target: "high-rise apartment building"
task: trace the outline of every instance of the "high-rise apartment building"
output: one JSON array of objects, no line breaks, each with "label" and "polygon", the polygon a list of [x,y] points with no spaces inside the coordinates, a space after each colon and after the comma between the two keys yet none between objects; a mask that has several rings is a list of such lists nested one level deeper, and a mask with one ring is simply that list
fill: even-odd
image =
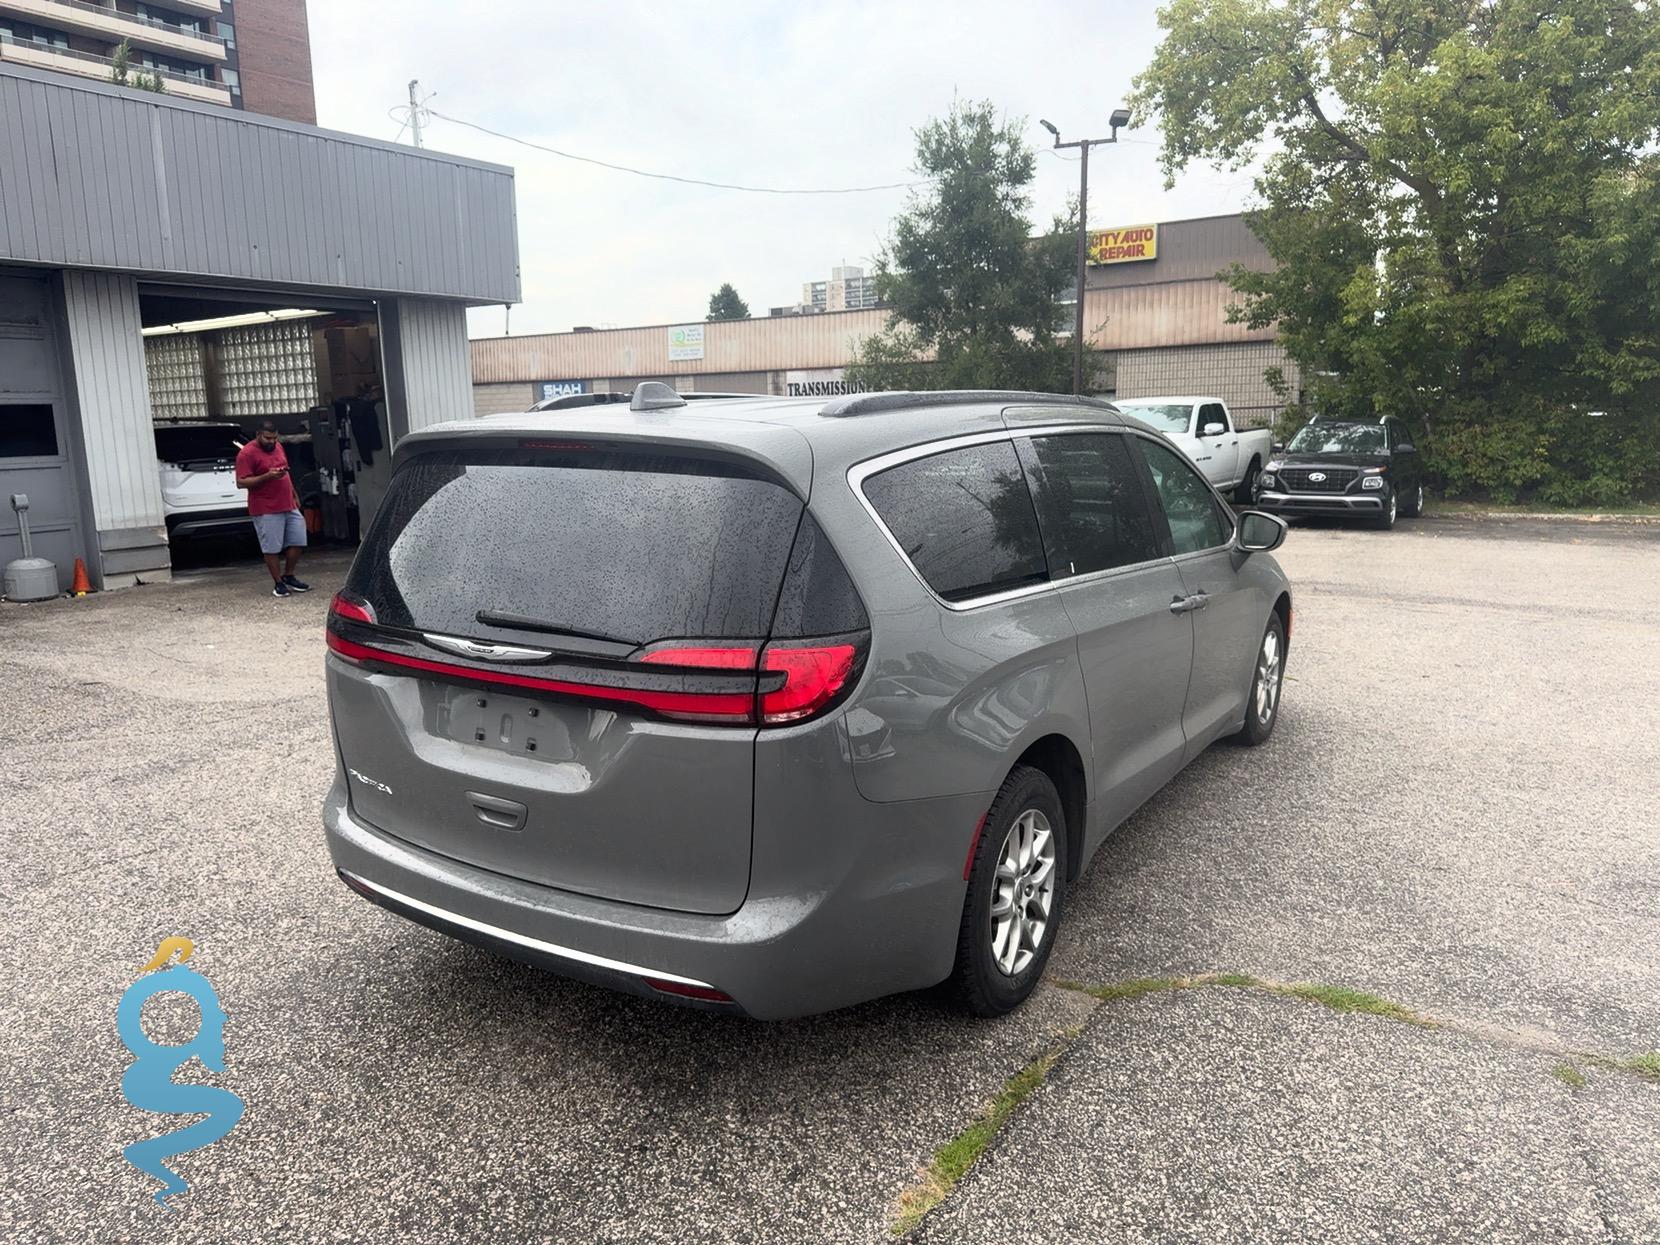
[{"label": "high-rise apartment building", "polygon": [[116,71],[119,50],[125,43],[130,77],[158,78],[168,93],[182,99],[218,104],[306,123],[315,123],[316,116],[305,0],[165,0],[164,4],[129,0],[0,0],[0,61],[110,82]]},{"label": "high-rise apartment building", "polygon": [[817,311],[864,310],[878,306],[875,277],[866,275],[863,268],[855,266],[833,266],[830,280],[804,283],[803,287],[802,306]]}]

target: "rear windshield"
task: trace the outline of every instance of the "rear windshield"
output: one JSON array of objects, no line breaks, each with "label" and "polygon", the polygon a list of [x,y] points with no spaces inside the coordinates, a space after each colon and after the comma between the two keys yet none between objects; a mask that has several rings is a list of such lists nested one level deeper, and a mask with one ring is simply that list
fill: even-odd
[{"label": "rear windshield", "polygon": [[459,635],[492,635],[500,628],[479,621],[478,613],[534,620],[546,628],[634,644],[679,637],[762,638],[768,633],[803,506],[788,489],[727,462],[603,451],[488,450],[423,454],[401,466],[353,566],[347,587],[373,604],[380,623]]},{"label": "rear windshield", "polygon": [[237,441],[243,439],[237,427],[206,426],[202,427],[159,427],[154,430],[158,457],[162,462],[179,463],[203,461],[234,461],[239,449]]}]

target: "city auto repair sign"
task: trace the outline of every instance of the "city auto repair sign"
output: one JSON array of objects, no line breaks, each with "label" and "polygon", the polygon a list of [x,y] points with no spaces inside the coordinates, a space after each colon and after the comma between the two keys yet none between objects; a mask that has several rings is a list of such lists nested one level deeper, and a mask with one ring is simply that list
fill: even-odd
[{"label": "city auto repair sign", "polygon": [[1089,237],[1089,259],[1092,264],[1101,265],[1152,260],[1157,258],[1157,224],[1151,224],[1091,231]]}]

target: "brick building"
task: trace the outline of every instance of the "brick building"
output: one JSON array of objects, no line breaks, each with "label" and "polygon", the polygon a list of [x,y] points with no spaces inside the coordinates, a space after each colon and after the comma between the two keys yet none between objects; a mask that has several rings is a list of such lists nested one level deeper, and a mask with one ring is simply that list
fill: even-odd
[{"label": "brick building", "polygon": [[195,102],[217,104],[308,124],[316,122],[306,0],[82,0],[0,0],[0,62],[108,82],[117,71],[118,51],[125,45],[129,78],[159,79],[166,93]]}]

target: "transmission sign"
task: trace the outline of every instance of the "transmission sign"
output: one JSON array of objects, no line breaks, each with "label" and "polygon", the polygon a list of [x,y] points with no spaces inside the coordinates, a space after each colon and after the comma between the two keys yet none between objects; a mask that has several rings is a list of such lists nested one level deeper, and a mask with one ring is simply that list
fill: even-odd
[{"label": "transmission sign", "polygon": [[1151,224],[1091,231],[1089,235],[1089,259],[1092,264],[1102,265],[1153,260],[1157,258],[1157,224]]}]

